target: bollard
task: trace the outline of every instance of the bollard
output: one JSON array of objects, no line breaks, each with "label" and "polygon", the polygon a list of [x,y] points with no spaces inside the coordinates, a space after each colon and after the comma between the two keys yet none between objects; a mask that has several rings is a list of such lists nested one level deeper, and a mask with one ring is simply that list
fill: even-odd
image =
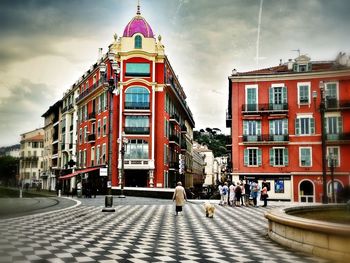
[{"label": "bollard", "polygon": [[22,198],[22,189],[20,189],[19,196],[19,198]]},{"label": "bollard", "polygon": [[58,190],[58,197],[61,197],[61,190]]}]

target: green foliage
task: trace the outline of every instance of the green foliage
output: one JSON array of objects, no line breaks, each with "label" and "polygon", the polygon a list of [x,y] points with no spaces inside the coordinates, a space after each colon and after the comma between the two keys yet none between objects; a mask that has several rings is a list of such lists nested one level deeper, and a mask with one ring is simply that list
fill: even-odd
[{"label": "green foliage", "polygon": [[10,185],[14,186],[16,182],[16,176],[18,172],[19,163],[19,159],[9,156],[1,156],[0,159],[0,181],[2,185]]},{"label": "green foliage", "polygon": [[217,157],[222,156],[227,154],[226,145],[226,141],[229,136],[221,133],[220,129],[216,128],[208,128],[204,129],[200,129],[200,131],[194,131],[194,140],[201,144],[207,145],[209,149],[213,151],[214,157]]}]

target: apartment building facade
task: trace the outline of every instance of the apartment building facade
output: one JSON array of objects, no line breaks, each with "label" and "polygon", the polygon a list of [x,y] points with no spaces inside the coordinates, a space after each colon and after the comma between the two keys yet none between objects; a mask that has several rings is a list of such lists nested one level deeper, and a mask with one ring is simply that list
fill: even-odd
[{"label": "apartment building facade", "polygon": [[[113,43],[108,47],[108,52],[100,55],[96,63],[92,65],[74,85],[78,91],[74,99],[75,104],[71,111],[62,111],[61,131],[63,145],[69,145],[72,141],[72,133],[67,133],[67,126],[76,131],[76,165],[74,171],[59,178],[64,181],[71,180],[81,174],[85,182],[104,192],[108,179],[105,173],[101,174],[101,168],[111,167],[111,181],[112,189],[119,189],[122,184],[127,187],[166,188],[175,186],[177,181],[181,180],[185,186],[193,186],[192,155],[192,147],[194,122],[192,113],[186,102],[186,95],[164,51],[160,36],[156,39],[150,26],[142,16],[138,5],[137,13],[126,26],[121,37],[115,35]],[[62,158],[66,161],[74,157],[74,143],[72,148],[65,146]],[[74,122],[74,107],[77,117],[76,128]],[[180,158],[184,160],[185,167],[180,167]]]},{"label": "apartment building facade", "polygon": [[348,60],[344,60],[344,54],[340,54],[335,61],[312,61],[308,56],[301,56],[284,64],[269,68],[247,72],[238,72],[234,70],[229,78],[229,92],[228,109],[226,117],[226,124],[231,130],[232,141],[230,147],[233,177],[242,180],[266,180],[270,185],[271,190],[269,194],[271,199],[288,200],[306,202],[321,202],[323,194],[323,175],[326,179],[327,198],[331,198],[334,184],[334,192],[339,193],[342,188],[349,185],[350,172],[350,164],[345,160],[350,153],[350,70]]}]

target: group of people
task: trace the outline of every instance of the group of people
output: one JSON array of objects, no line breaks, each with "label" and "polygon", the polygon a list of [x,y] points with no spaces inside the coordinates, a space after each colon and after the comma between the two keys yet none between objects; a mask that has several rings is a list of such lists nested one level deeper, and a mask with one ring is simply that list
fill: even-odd
[{"label": "group of people", "polygon": [[224,206],[228,205],[233,207],[234,206],[251,206],[258,207],[258,199],[260,198],[264,202],[263,207],[267,207],[268,190],[269,192],[268,185],[265,180],[263,182],[261,186],[259,185],[257,180],[250,181],[246,180],[244,184],[243,181],[236,182],[238,183],[232,182],[229,186],[228,182],[222,183],[224,184],[219,184],[220,202],[219,204]]}]

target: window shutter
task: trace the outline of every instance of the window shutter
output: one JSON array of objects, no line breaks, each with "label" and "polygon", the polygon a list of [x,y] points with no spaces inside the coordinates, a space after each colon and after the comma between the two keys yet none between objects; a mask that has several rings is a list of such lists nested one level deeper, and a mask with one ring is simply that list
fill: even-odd
[{"label": "window shutter", "polygon": [[257,151],[257,160],[258,166],[261,166],[262,162],[262,151],[263,150],[259,149]]},{"label": "window shutter", "polygon": [[283,134],[286,135],[288,134],[288,119],[284,119],[283,122]]},{"label": "window shutter", "polygon": [[273,102],[274,104],[274,88],[270,87],[269,90],[269,99],[270,107],[271,109]]},{"label": "window shutter", "polygon": [[243,135],[248,135],[248,121],[243,121]]},{"label": "window shutter", "polygon": [[274,159],[274,150],[272,147],[270,150],[270,165],[273,166],[274,166],[274,162],[275,164]]},{"label": "window shutter", "polygon": [[287,103],[287,87],[283,87],[282,89],[283,99],[283,103]]},{"label": "window shutter", "polygon": [[248,166],[249,151],[248,149],[244,149],[244,166]]},{"label": "window shutter", "polygon": [[256,125],[257,124],[256,126],[257,128],[257,135],[261,135],[261,121],[257,121]]},{"label": "window shutter", "polygon": [[310,132],[311,134],[315,134],[315,127],[314,118],[310,118],[309,121],[310,119]]},{"label": "window shutter", "polygon": [[293,71],[296,72],[298,71],[298,64],[294,63],[293,66]]},{"label": "window shutter", "polygon": [[288,154],[288,149],[286,148],[284,149],[283,150],[283,155],[284,161],[284,165],[287,166],[289,161]]},{"label": "window shutter", "polygon": [[300,134],[300,120],[301,119],[297,118],[295,120],[295,134],[298,135]]},{"label": "window shutter", "polygon": [[322,127],[320,128],[325,130],[321,130],[322,134],[323,132],[328,133],[329,133],[328,126],[329,118],[325,118],[324,124],[324,128]]},{"label": "window shutter", "polygon": [[275,127],[274,123],[275,124],[274,120],[270,120],[269,122],[270,130],[270,135],[274,135],[274,129],[275,131],[274,125]]},{"label": "window shutter", "polygon": [[338,134],[342,133],[343,128],[341,127],[343,126],[342,123],[342,117],[340,117],[342,116],[338,117],[338,132],[337,130]]},{"label": "window shutter", "polygon": [[312,71],[312,63],[308,63],[308,71]]}]

